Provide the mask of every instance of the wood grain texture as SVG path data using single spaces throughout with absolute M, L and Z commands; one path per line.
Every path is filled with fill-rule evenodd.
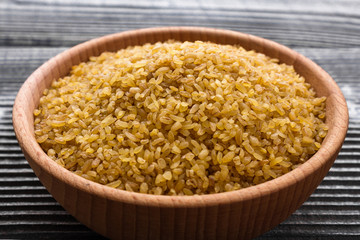
M 139 30 L 110 35 L 78 45 L 60 54 L 43 65 L 29 77 L 17 95 L 13 110 L 13 121 L 15 133 L 26 158 L 36 174 L 47 189 L 64 208 L 81 222 L 103 235 L 115 239 L 250 239 L 264 233 L 284 220 L 302 204 L 316 188 L 334 162 L 344 140 L 348 124 L 348 114 L 345 100 L 339 88 L 329 75 L 309 59 L 279 44 L 254 36 L 225 30 L 189 27 L 171 27 Z M 319 151 L 304 164 L 291 172 L 271 181 L 252 187 L 232 192 L 189 197 L 145 195 L 113 189 L 84 179 L 59 166 L 45 154 L 35 140 L 33 130 L 33 111 L 38 103 L 40 94 L 53 80 L 66 75 L 72 65 L 105 51 L 114 51 L 129 45 L 168 40 L 166 39 L 187 40 L 208 40 L 220 43 L 236 44 L 265 53 L 271 57 L 277 57 L 284 63 L 293 64 L 297 72 L 305 77 L 320 96 L 327 96 L 327 123 L 330 129 Z

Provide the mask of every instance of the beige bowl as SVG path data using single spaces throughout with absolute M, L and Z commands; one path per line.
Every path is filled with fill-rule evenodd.
M 257 37 L 232 31 L 192 27 L 169 27 L 167 28 L 154 28 L 124 32 L 103 37 L 80 44 L 54 57 L 40 67 L 27 79 L 17 95 L 13 110 L 13 124 L 17 138 L 27 160 L 42 183 L 58 202 L 71 214 L 81 222 L 98 233 L 113 239 L 251 239 L 269 230 L 283 221 L 299 207 L 317 187 L 329 170 L 338 154 L 346 134 L 348 123 L 348 112 L 345 100 L 339 88 L 330 76 L 312 61 L 282 45 Z M 278 59 L 282 62 L 290 65 L 312 85 L 319 96 L 327 96 L 326 120 L 329 130 L 321 148 L 312 158 L 296 169 L 276 179 L 248 188 L 230 192 L 197 196 L 159 196 L 136 193 L 118 190 L 95 183 L 78 176 L 58 165 L 46 155 L 35 140 L 33 122 L 33 110 L 37 105 L 44 89 L 49 87 L 52 81 L 68 74 L 71 67 L 105 51 L 114 51 L 132 45 L 139 45 L 150 42 L 164 41 L 169 39 L 194 41 L 199 40 L 225 44 L 238 44 L 248 50 L 252 49 Z

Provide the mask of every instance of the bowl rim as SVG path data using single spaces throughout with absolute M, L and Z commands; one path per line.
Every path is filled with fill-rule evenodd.
M 13 109 L 13 124 L 15 133 L 19 143 L 32 168 L 34 163 L 39 166 L 39 174 L 44 171 L 67 184 L 90 194 L 111 200 L 140 205 L 171 208 L 215 206 L 221 204 L 229 204 L 263 197 L 296 184 L 311 175 L 330 161 L 332 157 L 338 153 L 345 138 L 348 125 L 348 112 L 345 99 L 340 89 L 332 78 L 314 62 L 291 49 L 270 40 L 244 33 L 220 29 L 197 27 L 157 27 L 127 31 L 108 35 L 81 43 L 55 56 L 43 64 L 28 77 L 16 96 Z M 334 113 L 333 119 L 327 119 L 333 126 L 326 136 L 320 149 L 309 159 L 297 168 L 275 179 L 253 186 L 234 191 L 211 194 L 188 196 L 173 196 L 145 194 L 116 189 L 88 180 L 73 173 L 54 162 L 41 148 L 34 138 L 33 119 L 25 114 L 24 109 L 28 104 L 38 105 L 29 99 L 29 90 L 36 88 L 36 80 L 42 78 L 49 72 L 49 68 L 56 66 L 63 57 L 74 54 L 80 55 L 88 46 L 100 48 L 112 41 L 134 35 L 160 34 L 164 31 L 170 31 L 177 35 L 181 31 L 203 35 L 210 34 L 235 36 L 257 44 L 261 43 L 278 49 L 280 54 L 292 55 L 293 62 L 300 62 L 308 67 L 313 68 L 319 78 L 323 79 L 330 87 L 328 99 L 337 104 L 326 110 Z

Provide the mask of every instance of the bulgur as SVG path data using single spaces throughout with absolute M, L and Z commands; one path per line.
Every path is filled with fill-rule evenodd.
M 255 51 L 247 51 L 240 47 L 201 42 L 169 42 L 125 48 L 114 53 L 106 52 L 72 68 L 70 75 L 53 82 L 51 88 L 45 90 L 38 107 L 34 112 L 35 120 L 35 137 L 48 156 L 63 167 L 85 178 L 114 188 L 150 194 L 186 195 L 216 193 L 244 188 L 276 178 L 290 171 L 306 161 L 319 149 L 327 131 L 325 123 L 325 97 L 318 98 L 310 85 L 290 67 Z

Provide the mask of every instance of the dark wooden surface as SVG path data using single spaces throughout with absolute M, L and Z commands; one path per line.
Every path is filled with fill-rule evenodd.
M 328 72 L 338 84 L 346 97 L 350 113 L 350 122 L 348 134 L 344 146 L 327 177 L 300 209 L 284 222 L 258 239 L 360 239 L 360 85 L 360 1 L 342 0 L 300 1 L 278 0 L 271 1 L 259 0 L 255 1 L 249 0 L 242 1 L 160 0 L 147 1 L 83 0 L 78 1 L 64 0 L 2 0 L 0 4 L 0 238 L 13 239 L 97 239 L 102 238 L 78 222 L 72 217 L 55 201 L 38 180 L 24 158 L 18 145 L 12 128 L 11 113 L 14 99 L 19 88 L 29 75 L 40 65 L 54 55 L 76 44 L 89 39 L 111 33 L 133 29 L 158 26 L 202 26 L 229 29 L 249 33 L 270 39 L 293 48 L 316 62 Z

